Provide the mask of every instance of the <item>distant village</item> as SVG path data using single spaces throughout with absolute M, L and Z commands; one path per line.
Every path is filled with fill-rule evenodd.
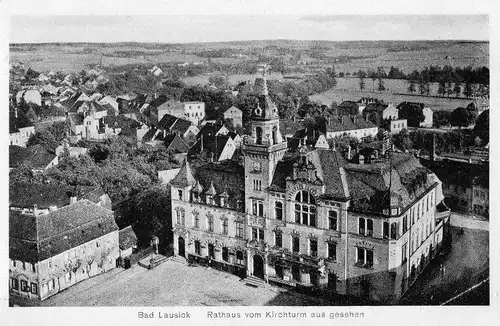
M 429 264 L 447 246 L 451 246 L 449 232 L 451 211 L 489 218 L 489 97 L 476 97 L 447 120 L 463 122 L 436 125 L 436 119 L 442 120 L 431 106 L 415 102 L 387 103 L 374 97 L 353 98 L 328 107 L 302 98 L 291 102 L 266 79 L 268 66 L 260 65 L 254 80 L 222 88 L 213 84 L 181 89 L 182 97 L 159 92 L 112 94 L 105 91 L 111 80 L 106 68 L 98 65 L 81 73 L 37 72 L 13 62 L 10 72 L 9 125 L 10 142 L 9 151 L 9 268 L 11 305 L 35 305 L 82 281 L 116 268 L 127 269 L 136 264 L 152 269 L 167 260 L 202 265 L 232 273 L 257 286 L 267 283 L 367 298 L 375 302 L 396 303 Z M 159 79 L 163 72 L 158 66 L 151 66 L 147 74 Z

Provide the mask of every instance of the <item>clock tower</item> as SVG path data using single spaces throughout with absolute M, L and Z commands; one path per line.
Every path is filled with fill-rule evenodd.
M 245 141 L 243 147 L 245 170 L 245 192 L 247 212 L 251 214 L 255 213 L 259 216 L 265 216 L 270 210 L 267 190 L 271 183 L 277 163 L 282 159 L 287 149 L 287 143 L 280 134 L 278 109 L 271 99 L 268 92 L 266 76 L 267 66 L 261 64 L 260 68 L 263 78 L 263 86 L 260 92 L 258 100 L 252 112 L 250 123 L 250 135 Z M 262 206 L 257 205 L 257 210 L 255 210 L 255 200 L 262 200 Z M 259 212 L 261 207 L 264 213 Z

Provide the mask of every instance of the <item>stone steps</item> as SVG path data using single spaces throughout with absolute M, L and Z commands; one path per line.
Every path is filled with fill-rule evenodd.
M 169 258 L 170 262 L 171 261 L 185 265 L 189 265 L 188 264 L 187 260 L 183 257 L 178 255 L 174 255 L 170 257 Z
M 242 280 L 245 284 L 253 287 L 266 287 L 270 286 L 262 279 L 254 276 L 250 276 Z

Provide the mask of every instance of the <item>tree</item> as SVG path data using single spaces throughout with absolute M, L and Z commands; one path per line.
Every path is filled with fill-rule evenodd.
M 359 70 L 358 73 L 359 83 L 360 91 L 363 91 L 365 88 L 365 84 L 366 72 Z
M 448 81 L 446 84 L 446 93 L 448 96 L 449 98 L 453 92 L 452 84 L 451 81 Z
M 28 147 L 36 145 L 40 145 L 44 148 L 49 151 L 54 151 L 59 144 L 59 143 L 55 138 L 53 134 L 48 130 L 47 129 L 43 129 L 38 131 L 37 131 L 32 135 L 31 135 L 26 144 Z
M 378 79 L 378 91 L 381 92 L 385 90 L 386 89 L 384 85 L 384 81 L 380 76 Z
M 469 126 L 473 121 L 473 116 L 471 112 L 465 108 L 463 107 L 459 107 L 452 112 L 450 118 L 450 122 L 452 126 L 457 126 L 460 128 Z
M 375 81 L 376 81 L 378 77 L 377 78 L 377 73 L 374 71 L 370 69 L 368 71 L 368 77 L 372 79 L 372 90 L 376 89 L 375 88 Z
M 440 81 L 439 83 L 438 90 L 438 94 L 442 96 L 444 96 L 446 93 L 446 85 L 444 81 Z
M 399 116 L 402 119 L 407 119 L 407 122 L 408 126 L 413 127 L 418 127 L 425 119 L 425 117 L 422 111 L 423 108 L 420 106 L 412 104 L 405 102 L 404 102 L 399 105 L 398 104 Z
M 408 81 L 409 87 L 408 85 L 408 90 L 413 96 L 413 94 L 416 90 L 415 84 L 415 80 L 413 79 L 409 79 Z
M 394 135 L 393 137 L 394 145 L 404 151 L 409 150 L 413 148 L 413 142 L 411 141 L 409 133 L 407 129 L 402 129 L 399 133 Z
M 457 96 L 458 98 L 462 91 L 460 82 L 459 84 L 457 81 L 454 85 L 453 90 L 453 94 L 454 92 L 456 96 L 456 98 Z
M 463 95 L 468 98 L 470 98 L 472 96 L 473 92 L 473 88 L 471 83 L 470 82 L 466 82 L 463 91 Z
M 224 90 L 229 88 L 229 81 L 227 77 L 222 75 L 214 75 L 209 77 L 208 82 L 218 88 Z
M 450 111 L 442 110 L 438 110 L 433 112 L 433 123 L 435 127 L 439 128 L 443 126 L 447 126 L 450 125 L 450 119 L 451 113 Z
M 481 139 L 483 145 L 489 143 L 489 110 L 486 110 L 479 115 L 476 121 L 476 123 L 473 130 L 473 136 L 478 137 Z

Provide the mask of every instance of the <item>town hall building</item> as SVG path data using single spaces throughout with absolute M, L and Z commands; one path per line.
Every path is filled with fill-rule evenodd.
M 387 151 L 367 164 L 364 160 L 349 162 L 334 148 L 309 148 L 302 144 L 296 152 L 287 152 L 287 142 L 281 134 L 277 107 L 270 99 L 265 78 L 257 105 L 252 112 L 249 130 L 251 134 L 243 144 L 243 164 L 232 161 L 213 162 L 194 168 L 187 160 L 171 183 L 174 242 L 174 253 L 193 262 L 204 264 L 245 277 L 259 278 L 264 282 L 321 290 L 326 292 L 353 295 L 375 301 L 389 303 L 397 301 L 441 248 L 449 217 L 449 210 L 441 202 L 443 198 L 440 180 L 412 155 Z

